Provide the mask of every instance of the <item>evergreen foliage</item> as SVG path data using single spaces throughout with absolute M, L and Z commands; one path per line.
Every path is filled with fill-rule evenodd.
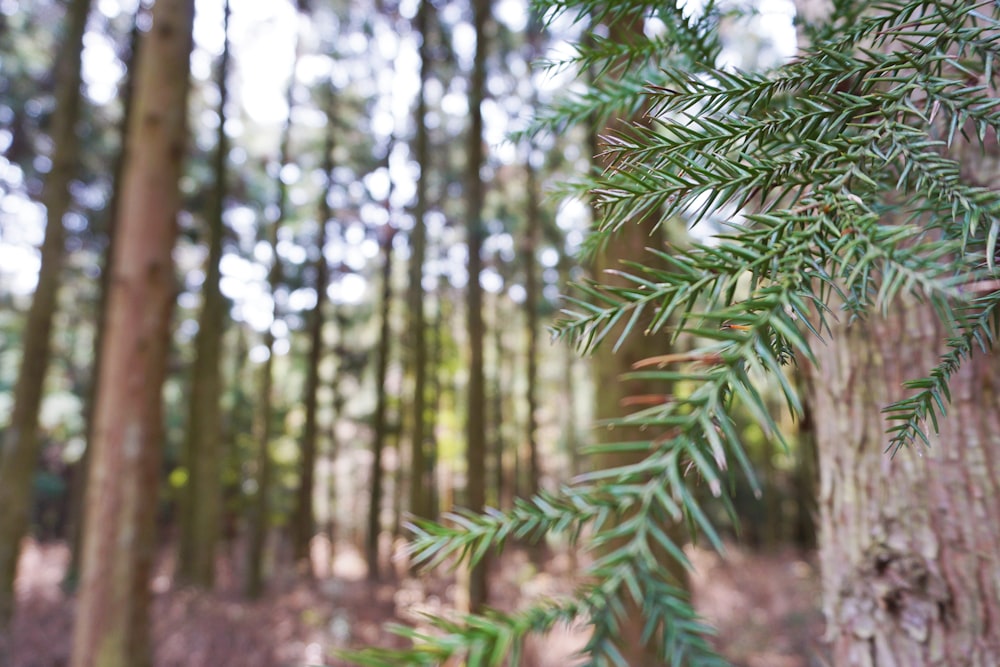
M 473 665 L 515 664 L 523 637 L 561 622 L 590 624 L 593 632 L 585 653 L 587 666 L 623 665 L 614 642 L 621 624 L 640 623 L 665 665 L 721 665 L 687 599 L 666 577 L 656 553 L 685 560 L 662 526 L 683 520 L 721 550 L 722 544 L 691 486 L 706 483 L 719 502 L 726 503 L 733 475 L 754 476 L 732 419 L 737 409 L 749 413 L 767 435 L 780 441 L 781 433 L 759 387 L 765 375 L 778 383 L 791 413 L 802 410 L 785 368 L 826 342 L 830 318 L 865 318 L 909 297 L 931 302 L 950 335 L 939 365 L 909 382 L 911 397 L 886 407 L 888 452 L 922 442 L 948 409 L 948 380 L 976 346 L 991 349 L 1000 323 L 1000 281 L 996 269 L 1000 192 L 963 174 L 959 150 L 997 151 L 1000 111 L 996 96 L 1000 3 L 917 0 L 837 1 L 830 21 L 802 27 L 809 43 L 793 61 L 762 74 L 715 67 L 722 10 L 713 3 L 693 17 L 678 3 L 555 0 L 545 16 L 569 14 L 592 25 L 657 16 L 669 29 L 643 42 L 617 45 L 595 36 L 582 39 L 573 58 L 552 65 L 598 72 L 594 85 L 555 104 L 536 124 L 536 131 L 560 130 L 569 124 L 645 112 L 639 122 L 615 124 L 603 137 L 605 170 L 572 186 L 594 197 L 602 215 L 591 248 L 626 225 L 655 214 L 658 220 L 721 221 L 725 232 L 689 247 L 651 248 L 648 263 L 620 267 L 630 286 L 610 287 L 597 280 L 582 285 L 570 299 L 557 334 L 587 353 L 613 335 L 660 337 L 665 348 L 681 333 L 698 341 L 692 351 L 650 357 L 636 364 L 635 375 L 690 386 L 687 395 L 665 396 L 615 423 L 643 427 L 650 440 L 616 444 L 648 452 L 641 464 L 583 475 L 574 486 L 519 502 L 510 513 L 454 513 L 441 524 L 415 524 L 412 556 L 429 567 L 464 558 L 474 563 L 512 537 L 537 537 L 549 531 L 588 532 L 590 545 L 615 545 L 591 565 L 575 598 L 543 603 L 519 613 L 432 620 L 433 635 L 400 629 L 415 645 L 402 651 L 369 650 L 349 656 L 361 665 L 439 664 L 456 656 Z M 625 617 L 630 597 L 642 611 L 642 619 Z

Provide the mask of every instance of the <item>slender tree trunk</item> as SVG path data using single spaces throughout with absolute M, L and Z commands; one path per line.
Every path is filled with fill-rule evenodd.
M 427 353 L 425 303 L 423 284 L 423 267 L 426 257 L 426 223 L 428 179 L 432 168 L 429 144 L 429 134 L 425 120 L 427 112 L 426 88 L 431 68 L 431 37 L 428 16 L 433 7 L 428 0 L 422 0 L 415 19 L 415 29 L 421 37 L 419 53 L 421 59 L 420 78 L 421 84 L 416 107 L 415 157 L 421 169 L 421 174 L 416 183 L 416 199 L 414 211 L 414 226 L 410 236 L 409 280 L 407 296 L 413 370 L 413 393 L 411 415 L 411 450 L 410 510 L 416 517 L 427 518 L 431 515 L 428 496 L 429 482 L 426 475 L 426 439 Z
M 188 477 L 180 502 L 180 532 L 177 577 L 181 583 L 187 583 L 210 590 L 214 582 L 216 545 L 220 531 L 222 434 L 220 410 L 220 400 L 222 392 L 221 362 L 222 342 L 228 308 L 220 287 L 221 274 L 220 267 L 225 229 L 223 219 L 225 204 L 229 142 L 225 131 L 226 107 L 228 99 L 227 79 L 230 59 L 228 33 L 230 11 L 228 0 L 224 4 L 224 42 L 218 74 L 219 105 L 217 109 L 219 123 L 213 169 L 215 176 L 215 189 L 208 218 L 208 255 L 203 286 L 203 300 L 195 346 L 195 359 L 192 369 L 188 425 L 184 453 Z
M 528 458 L 528 484 L 525 495 L 532 496 L 538 493 L 540 486 L 540 465 L 538 452 L 537 431 L 538 426 L 537 419 L 538 401 L 537 396 L 538 370 L 538 339 L 540 290 L 538 276 L 538 261 L 536 255 L 542 222 L 539 203 L 539 196 L 536 171 L 531 162 L 530 150 L 525 166 L 526 174 L 526 196 L 527 200 L 526 222 L 527 226 L 522 249 L 522 259 L 525 264 L 525 326 L 527 335 L 526 394 L 525 398 L 527 411 L 525 434 Z
M 293 545 L 295 558 L 301 565 L 304 561 L 312 573 L 309 545 L 315 532 L 314 481 L 317 451 L 317 434 L 318 392 L 320 384 L 319 370 L 323 352 L 324 306 L 326 302 L 326 290 L 329 280 L 329 267 L 324 251 L 326 244 L 326 225 L 332 215 L 325 188 L 319 199 L 319 226 L 317 242 L 318 252 L 315 262 L 315 282 L 316 302 L 309 316 L 310 349 L 307 361 L 307 376 L 304 401 L 305 405 L 305 420 L 300 463 L 301 475 L 297 495 L 296 509 L 293 518 Z M 333 154 L 336 129 L 333 111 L 333 92 L 331 87 L 326 103 L 327 111 L 327 134 L 324 150 L 323 167 L 329 183 L 333 180 Z
M 256 492 L 250 512 L 247 567 L 244 585 L 245 596 L 252 599 L 259 597 L 264 590 L 263 569 L 267 539 L 270 526 L 270 506 L 269 502 L 272 468 L 270 449 L 273 398 L 272 394 L 273 376 L 274 336 L 270 329 L 265 334 L 267 358 L 261 369 L 259 396 L 255 414 L 258 421 L 255 430 L 258 447 L 256 461 Z M 272 261 L 269 273 L 270 291 L 273 299 L 283 280 L 282 264 L 278 251 L 279 234 L 287 213 L 288 205 L 288 188 L 280 176 L 281 169 L 291 160 L 291 136 L 294 101 L 295 78 L 299 57 L 299 48 L 296 42 L 286 97 L 288 114 L 281 136 L 277 175 L 275 180 L 277 192 L 277 207 L 275 219 L 269 226 L 267 236 L 271 251 Z M 272 307 L 275 320 L 279 314 L 276 302 Z
M 68 4 L 64 37 L 55 68 L 56 103 L 52 119 L 53 164 L 45 182 L 42 199 L 47 211 L 47 222 L 41 250 L 41 263 L 37 286 L 24 329 L 21 364 L 14 392 L 11 420 L 0 441 L 0 629 L 6 626 L 14 611 L 14 582 L 21 541 L 27 532 L 32 493 L 31 483 L 39 454 L 38 417 L 51 350 L 51 332 L 61 282 L 64 260 L 65 232 L 62 221 L 71 204 L 70 183 L 76 170 L 80 144 L 76 129 L 81 103 L 81 57 L 83 36 L 91 5 L 90 0 L 75 0 Z
M 569 345 L 563 345 L 562 377 L 563 383 L 561 400 L 562 410 L 560 421 L 567 468 L 570 476 L 574 476 L 580 472 L 580 463 L 578 439 L 577 396 L 577 365 L 578 356 L 575 350 Z M 559 262 L 560 289 L 568 289 L 570 282 L 570 268 L 572 260 L 565 252 L 561 252 Z
M 434 371 L 430 379 L 430 418 L 428 422 L 428 447 L 425 473 L 428 483 L 429 518 L 436 520 L 440 512 L 442 495 L 438 483 L 438 460 L 437 415 L 441 414 L 441 405 L 444 393 L 444 384 L 442 377 L 446 372 L 443 367 L 444 349 L 444 332 L 445 322 L 444 311 L 445 305 L 439 291 L 434 300 L 436 305 L 432 327 L 433 337 L 429 350 L 430 366 Z
M 272 432 L 271 426 L 273 373 L 274 335 L 269 331 L 264 334 L 267 357 L 260 367 L 258 390 L 254 416 L 253 432 L 257 447 L 254 467 L 255 491 L 249 507 L 247 547 L 247 561 L 244 582 L 244 594 L 251 599 L 259 598 L 264 589 L 264 566 L 267 537 L 270 529 L 270 505 L 269 501 L 272 473 L 272 463 L 270 451 Z
M 331 385 L 333 415 L 330 426 L 330 448 L 329 455 L 331 482 L 329 486 L 329 497 L 330 519 L 328 531 L 331 547 L 331 569 L 335 559 L 337 544 L 340 535 L 336 521 L 339 504 L 339 489 L 336 476 L 336 467 L 342 446 L 338 432 L 338 424 L 344 415 L 345 397 L 339 379 L 344 366 L 343 361 L 346 352 L 345 341 L 345 334 L 348 322 L 342 307 L 334 305 L 334 317 L 337 340 L 334 350 L 334 357 L 341 361 L 334 375 Z
M 810 382 L 820 469 L 820 549 L 825 610 L 834 660 L 837 667 L 924 667 L 931 666 L 966 667 L 1000 665 L 1000 583 L 1000 506 L 996 501 L 1000 480 L 1000 356 L 975 354 L 951 382 L 952 405 L 929 449 L 919 445 L 890 457 L 880 407 L 905 396 L 900 384 L 937 365 L 946 333 L 929 307 L 910 303 L 882 318 L 836 327 L 828 344 L 816 346 L 817 360 Z
M 390 348 L 391 329 L 392 271 L 392 249 L 395 230 L 387 225 L 379 229 L 382 234 L 381 245 L 383 257 L 382 278 L 382 291 L 380 303 L 381 324 L 376 357 L 376 390 L 377 394 L 374 423 L 373 453 L 368 521 L 366 540 L 366 556 L 369 578 L 375 580 L 380 577 L 378 543 L 381 530 L 381 514 L 383 490 L 383 481 L 382 456 L 388 432 L 386 416 L 388 398 L 386 386 Z M 420 469 L 414 466 L 411 471 L 411 477 L 420 477 Z
M 142 38 L 139 51 L 134 115 L 128 129 L 130 151 L 126 157 L 117 234 L 120 245 L 112 268 L 102 372 L 95 410 L 94 441 L 87 494 L 82 578 L 73 639 L 72 667 L 147 667 L 152 661 L 149 631 L 150 574 L 153 560 L 155 517 L 163 435 L 161 391 L 166 372 L 171 314 L 175 298 L 172 257 L 180 199 L 178 185 L 185 151 L 187 96 L 194 10 L 193 0 L 159 0 L 152 11 L 152 28 Z
M 506 492 L 512 497 L 518 493 L 521 484 L 519 477 L 515 474 L 511 484 L 505 484 L 505 471 L 504 460 L 508 449 L 506 439 L 504 401 L 504 388 L 513 383 L 508 383 L 505 371 L 510 359 L 504 343 L 503 308 L 503 295 L 502 291 L 493 296 L 492 320 L 493 366 L 493 379 L 491 391 L 491 422 L 489 430 L 492 435 L 492 467 L 492 478 L 486 492 L 487 502 L 499 508 L 505 500 L 504 496 Z M 516 460 L 520 452 L 513 451 Z
M 482 268 L 481 250 L 485 231 L 483 222 L 484 186 L 480 173 L 484 160 L 482 103 L 484 98 L 487 50 L 487 28 L 491 11 L 490 0 L 473 0 L 473 24 L 476 36 L 475 56 L 469 86 L 469 109 L 470 121 L 467 138 L 467 160 L 466 203 L 468 260 L 467 319 L 470 353 L 466 454 L 467 472 L 466 506 L 472 511 L 481 512 L 485 505 L 486 478 L 485 473 L 486 441 L 485 424 L 484 329 L 482 307 L 482 289 L 479 281 Z M 469 571 L 468 581 L 469 609 L 479 611 L 488 597 L 486 562 Z
M 817 479 L 818 475 L 815 436 L 815 421 L 813 417 L 813 408 L 806 395 L 804 373 L 798 372 L 798 382 L 803 408 L 803 412 L 797 425 L 795 452 L 794 488 L 796 512 L 792 535 L 793 540 L 800 549 L 805 550 L 815 549 L 817 542 Z

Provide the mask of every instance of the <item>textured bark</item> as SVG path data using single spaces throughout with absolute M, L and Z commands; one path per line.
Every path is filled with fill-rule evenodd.
M 81 57 L 83 36 L 91 4 L 90 0 L 75 0 L 68 4 L 65 32 L 55 68 L 56 86 L 51 138 L 55 148 L 52 157 L 52 168 L 45 181 L 42 197 L 47 213 L 47 222 L 41 250 L 41 262 L 37 287 L 25 323 L 20 369 L 14 392 L 11 419 L 0 441 L 0 628 L 5 627 L 13 614 L 15 598 L 14 583 L 21 541 L 27 532 L 32 493 L 32 481 L 39 453 L 38 418 L 51 349 L 50 339 L 64 262 L 65 231 L 62 220 L 71 203 L 70 183 L 77 168 L 80 141 L 76 132 L 81 102 Z
M 829 344 L 816 346 L 817 366 L 810 371 L 810 394 L 819 469 L 819 549 L 823 583 L 823 606 L 836 667 L 983 667 L 1000 664 L 1000 506 L 996 501 L 1000 486 L 1000 357 L 976 352 L 949 384 L 952 401 L 929 448 L 919 444 L 890 456 L 881 407 L 907 396 L 901 383 L 924 375 L 938 363 L 948 332 L 930 307 L 909 301 L 894 306 L 887 316 L 835 327 Z M 997 144 L 982 148 L 960 138 L 951 149 L 962 166 L 963 179 L 996 189 L 1000 175 Z M 795 0 L 799 15 L 814 21 L 824 20 L 832 6 L 821 0 Z
M 87 493 L 82 577 L 73 640 L 71 667 L 144 667 L 151 664 L 149 633 L 149 585 L 154 547 L 153 537 L 162 442 L 162 385 L 165 378 L 171 316 L 175 294 L 172 256 L 180 200 L 178 186 L 185 150 L 187 97 L 194 8 L 193 0 L 158 0 L 152 12 L 152 27 L 142 38 L 138 54 L 134 114 L 129 125 L 129 152 L 126 156 L 117 230 L 119 247 L 112 270 L 100 384 L 95 407 L 94 439 Z
M 484 509 L 486 485 L 485 461 L 487 452 L 485 426 L 484 329 L 482 307 L 483 294 L 479 280 L 482 269 L 481 249 L 485 231 L 483 222 L 484 186 L 480 173 L 484 163 L 482 102 L 485 94 L 485 76 L 487 52 L 487 26 L 490 14 L 490 0 L 473 0 L 473 24 L 476 36 L 475 58 L 469 84 L 469 108 L 470 122 L 467 135 L 466 200 L 468 261 L 467 320 L 470 354 L 466 452 L 467 472 L 466 506 L 473 511 L 480 512 Z M 488 597 L 485 562 L 470 570 L 468 579 L 469 609 L 479 611 Z
M 219 104 L 217 110 L 219 122 L 214 160 L 215 188 L 208 217 L 208 239 L 209 251 L 202 290 L 203 298 L 195 344 L 195 359 L 192 369 L 188 424 L 184 453 L 188 474 L 187 485 L 182 491 L 179 516 L 180 532 L 177 580 L 210 590 L 214 582 L 215 553 L 220 531 L 222 500 L 221 482 L 222 434 L 220 403 L 222 392 L 221 361 L 222 341 L 228 309 L 220 287 L 220 264 L 223 252 L 224 223 L 223 218 L 226 189 L 229 141 L 225 131 L 225 109 L 228 98 L 227 79 L 230 59 L 228 33 L 230 12 L 228 0 L 224 8 L 224 42 L 218 75 Z
M 811 386 L 820 469 L 820 547 L 825 613 L 837 667 L 984 667 L 1000 664 L 1000 506 L 996 501 L 1000 488 L 1000 357 L 976 355 L 950 383 L 953 402 L 930 449 L 917 445 L 892 457 L 885 452 L 888 440 L 879 408 L 904 396 L 901 384 L 935 366 L 946 334 L 929 307 L 912 304 L 885 317 L 836 329 L 829 346 L 817 346 L 818 366 L 812 371 Z

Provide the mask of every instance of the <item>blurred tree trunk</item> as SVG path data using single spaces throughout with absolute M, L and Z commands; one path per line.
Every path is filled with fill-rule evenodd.
M 427 88 L 431 67 L 431 39 L 429 13 L 434 9 L 428 0 L 422 0 L 415 19 L 415 29 L 421 36 L 419 55 L 421 60 L 420 73 L 420 89 L 416 103 L 415 158 L 420 167 L 420 175 L 416 183 L 416 200 L 413 213 L 414 225 L 410 238 L 409 278 L 407 295 L 411 360 L 413 367 L 413 391 L 411 415 L 411 448 L 410 511 L 415 517 L 426 518 L 430 517 L 429 482 L 427 476 L 426 445 L 427 421 L 426 399 L 427 393 L 427 353 L 425 303 L 423 284 L 423 268 L 426 257 L 426 222 L 428 181 L 432 166 L 429 144 L 429 132 L 426 125 L 427 105 Z
M 483 223 L 484 185 L 480 172 L 484 163 L 482 103 L 485 95 L 487 44 L 487 28 L 491 11 L 490 0 L 473 0 L 473 25 L 476 36 L 476 49 L 469 85 L 469 111 L 470 119 L 467 138 L 466 191 L 467 238 L 468 254 L 467 323 L 470 351 L 466 454 L 467 462 L 466 507 L 478 513 L 483 511 L 485 504 L 486 477 L 485 473 L 486 443 L 485 425 L 484 328 L 482 308 L 483 291 L 479 281 L 482 270 L 481 251 L 486 228 Z M 486 601 L 488 595 L 486 566 L 485 561 L 468 573 L 469 610 L 479 611 Z
M 317 450 L 318 393 L 320 385 L 320 375 L 319 370 L 323 354 L 323 343 L 324 307 L 326 302 L 329 279 L 329 267 L 324 251 L 326 244 L 326 226 L 332 215 L 330 208 L 327 189 L 323 188 L 320 195 L 318 208 L 319 226 L 316 245 L 318 252 L 314 265 L 316 302 L 309 314 L 309 326 L 310 346 L 307 362 L 307 376 L 304 400 L 305 408 L 305 420 L 301 452 L 300 473 L 300 483 L 297 490 L 296 507 L 292 520 L 294 557 L 301 566 L 304 562 L 308 572 L 313 573 L 310 559 L 310 544 L 316 528 L 314 505 L 314 485 Z M 332 184 L 334 167 L 333 157 L 336 128 L 334 121 L 334 95 L 331 83 L 325 103 L 327 111 L 327 131 L 324 149 L 323 168 L 328 184 Z
M 886 451 L 886 423 L 879 408 L 906 395 L 900 384 L 936 366 L 946 332 L 928 305 L 910 303 L 872 321 L 835 325 L 827 345 L 815 346 L 817 361 L 810 381 L 819 462 L 820 552 L 827 631 L 837 667 L 928 667 L 934 665 L 965 667 L 1000 664 L 1000 599 L 996 582 L 1000 566 L 1000 505 L 996 502 L 1000 463 L 1000 355 L 973 354 L 950 384 L 952 402 L 929 449 L 920 444 L 891 456 Z
M 128 53 L 123 57 L 126 72 L 120 94 L 123 104 L 122 116 L 118 124 L 120 144 L 114 163 L 111 195 L 106 214 L 106 246 L 100 274 L 99 294 L 95 317 L 94 353 L 91 376 L 84 411 L 87 444 L 81 458 L 74 467 L 71 483 L 70 514 L 69 522 L 70 560 L 63 581 L 64 588 L 71 591 L 76 588 L 81 564 L 84 512 L 84 499 L 93 435 L 94 407 L 102 362 L 104 329 L 104 315 L 110 289 L 110 268 L 114 262 L 116 229 L 125 155 L 127 151 L 128 127 L 132 113 L 135 63 L 140 35 L 140 17 L 149 11 L 140 6 L 134 14 L 130 32 Z
M 222 342 L 228 310 L 220 285 L 221 275 L 220 268 L 225 230 L 223 219 L 227 189 L 227 167 L 229 143 L 225 128 L 230 56 L 228 34 L 230 10 L 228 0 L 224 3 L 223 46 L 218 72 L 219 103 L 217 109 L 219 122 L 213 168 L 215 187 L 208 216 L 208 255 L 203 286 L 203 300 L 195 343 L 195 359 L 192 369 L 188 426 L 183 453 L 188 474 L 186 486 L 181 490 L 179 520 L 179 549 L 176 575 L 179 581 L 209 590 L 214 584 L 216 546 L 220 529 L 222 492 L 221 487 L 221 465 L 223 446 L 220 401 L 222 393 L 221 360 Z
M 563 385 L 560 399 L 561 411 L 560 424 L 568 474 L 572 477 L 580 472 L 580 464 L 577 413 L 577 379 L 578 353 L 569 345 L 563 345 L 562 373 Z M 571 282 L 571 268 L 574 263 L 572 257 L 561 247 L 558 266 L 560 286 L 560 291 L 567 290 Z M 565 244 L 564 240 L 560 239 L 561 244 Z
M 244 580 L 244 594 L 251 599 L 259 598 L 264 588 L 264 567 L 266 542 L 270 527 L 270 505 L 269 501 L 272 472 L 270 445 L 271 437 L 274 336 L 270 330 L 264 333 L 264 343 L 268 355 L 259 369 L 258 392 L 254 413 L 253 434 L 257 449 L 253 468 L 254 472 L 255 490 L 248 508 L 247 535 L 247 562 Z
M 486 493 L 486 502 L 496 507 L 502 507 L 508 494 L 511 505 L 519 487 L 518 466 L 512 479 L 506 481 L 505 458 L 508 454 L 506 433 L 504 404 L 505 388 L 513 384 L 507 382 L 505 369 L 509 368 L 511 356 L 505 344 L 503 333 L 509 320 L 505 322 L 503 304 L 504 299 L 503 290 L 499 290 L 493 297 L 492 319 L 493 369 L 493 380 L 490 394 L 491 402 L 489 431 L 492 435 L 491 440 L 492 475 Z M 495 267 L 499 273 L 501 267 L 501 261 L 498 256 Z M 515 461 L 519 453 L 514 451 Z
M 816 525 L 818 517 L 817 500 L 817 457 L 815 437 L 815 424 L 812 413 L 814 408 L 806 397 L 809 392 L 804 381 L 805 371 L 798 371 L 798 386 L 803 406 L 803 412 L 797 424 L 795 451 L 795 466 L 793 484 L 795 499 L 795 520 L 792 530 L 792 540 L 802 551 L 815 549 L 817 544 Z
M 438 485 L 439 474 L 438 461 L 437 419 L 441 412 L 446 383 L 443 378 L 448 377 L 448 372 L 443 366 L 444 353 L 445 317 L 444 313 L 445 303 L 441 296 L 439 284 L 434 300 L 434 318 L 431 328 L 433 335 L 428 351 L 430 367 L 433 371 L 429 382 L 430 396 L 429 404 L 428 441 L 426 472 L 428 483 L 428 500 L 429 518 L 436 520 L 441 512 L 442 491 Z
M 539 235 L 543 224 L 540 208 L 536 169 L 532 164 L 533 147 L 529 146 L 529 151 L 525 165 L 526 187 L 526 226 L 521 253 L 525 274 L 525 325 L 527 337 L 526 390 L 525 398 L 527 411 L 525 430 L 525 440 L 527 448 L 527 485 L 522 496 L 531 497 L 538 493 L 540 486 L 540 465 L 538 451 L 537 433 L 538 425 L 537 421 L 538 401 L 537 395 L 538 371 L 538 336 L 539 320 L 538 315 L 541 292 L 539 284 L 537 250 L 539 243 Z
M 267 357 L 260 371 L 258 402 L 256 406 L 254 435 L 257 442 L 257 449 L 255 465 L 256 483 L 255 495 L 250 507 L 248 526 L 248 553 L 244 584 L 244 594 L 252 600 L 263 594 L 264 584 L 263 580 L 265 552 L 270 525 L 270 490 L 272 474 L 271 440 L 272 434 L 274 333 L 273 326 L 264 334 L 264 343 L 267 350 Z M 280 230 L 285 221 L 288 208 L 288 187 L 281 177 L 281 172 L 291 158 L 291 138 L 294 103 L 295 78 L 300 54 L 297 40 L 286 95 L 288 114 L 281 134 L 278 164 L 275 177 L 275 183 L 277 195 L 275 219 L 267 228 L 267 238 L 271 252 L 271 265 L 268 277 L 272 299 L 276 299 L 278 290 L 283 281 L 282 263 L 278 251 Z M 278 305 L 275 300 L 272 305 L 275 320 L 279 314 Z
M 93 451 L 87 493 L 82 579 L 73 640 L 71 667 L 146 667 L 152 663 L 149 627 L 150 578 L 154 552 L 154 534 L 163 436 L 162 387 L 166 372 L 171 316 L 176 293 L 172 259 L 180 200 L 178 186 L 185 151 L 187 99 L 194 10 L 194 0 L 158 0 L 152 12 L 152 29 L 142 37 L 138 53 L 134 113 L 128 130 L 130 150 L 124 167 L 116 252 L 108 303 L 102 372 L 95 409 Z
M 369 578 L 373 580 L 380 579 L 378 546 L 381 529 L 381 515 L 384 477 L 382 460 L 384 447 L 388 432 L 386 415 L 388 398 L 386 387 L 392 330 L 391 325 L 392 277 L 392 250 L 395 231 L 391 226 L 385 225 L 379 229 L 381 235 L 380 242 L 383 257 L 382 276 L 382 290 L 380 302 L 380 332 L 376 355 L 376 405 L 374 417 L 373 453 L 368 521 L 366 540 L 366 557 Z M 411 478 L 419 477 L 419 469 L 415 467 L 411 470 Z
M 336 466 L 342 446 L 338 431 L 339 421 L 343 418 L 346 399 L 340 383 L 340 377 L 345 367 L 344 361 L 346 353 L 346 334 L 348 319 L 343 307 L 333 303 L 335 329 L 337 341 L 334 347 L 334 356 L 339 362 L 331 382 L 331 401 L 333 413 L 330 426 L 329 460 L 331 480 L 329 487 L 329 507 L 330 519 L 328 529 L 328 535 L 331 546 L 331 569 L 335 560 L 337 541 L 339 537 L 338 527 L 336 521 L 339 504 L 339 490 L 336 477 Z
M 626 381 L 621 376 L 631 371 L 634 363 L 653 354 L 663 353 L 662 342 L 638 335 L 629 335 L 615 352 L 613 348 L 624 326 L 624 321 L 613 330 L 595 352 L 592 365 L 595 391 L 594 419 L 599 423 L 619 418 L 633 410 L 630 404 L 635 396 L 668 395 L 672 388 L 664 383 L 633 379 Z M 632 283 L 615 274 L 628 262 L 650 263 L 651 257 L 646 247 L 661 248 L 666 243 L 666 233 L 660 220 L 652 216 L 623 227 L 595 254 L 591 269 L 594 278 L 609 286 L 625 286 Z M 641 638 L 642 623 L 636 622 L 623 627 L 619 647 L 631 667 L 659 667 L 655 648 L 645 645 Z M 604 451 L 594 456 L 591 464 L 596 470 L 633 465 L 645 458 L 647 452 L 632 449 Z M 649 441 L 650 436 L 636 428 L 616 428 L 612 429 L 599 428 L 594 438 L 600 443 Z M 610 29 L 610 38 L 613 42 L 625 44 L 642 35 L 642 24 L 638 22 L 618 21 Z M 688 574 L 684 566 L 665 552 L 659 560 L 675 586 L 684 589 L 689 585 Z M 667 535 L 678 544 L 684 544 L 687 535 L 685 526 L 679 522 L 665 528 Z M 591 134 L 592 156 L 599 153 L 597 135 Z M 620 542 L 612 540 L 600 552 L 621 547 Z M 627 613 L 641 619 L 641 612 L 633 606 Z M 661 548 L 652 543 L 653 552 L 663 553 Z M 613 126 L 617 121 L 612 119 L 608 124 Z
M 65 231 L 62 221 L 71 204 L 72 198 L 69 187 L 77 167 L 80 141 L 76 129 L 81 103 L 81 59 L 83 36 L 91 5 L 90 0 L 74 0 L 68 4 L 63 37 L 55 66 L 55 105 L 51 121 L 53 146 L 52 167 L 45 181 L 41 199 L 47 211 L 47 222 L 41 250 L 41 262 L 37 286 L 24 329 L 20 369 L 14 391 L 11 419 L 0 440 L 0 628 L 4 628 L 14 612 L 14 583 L 21 542 L 28 529 L 34 473 L 39 455 L 38 418 L 51 350 L 51 332 L 62 276 L 65 248 Z
M 229 372 L 222 375 L 229 377 L 226 393 L 229 409 L 224 412 L 223 427 L 224 457 L 222 469 L 230 473 L 222 475 L 223 483 L 222 488 L 221 537 L 225 542 L 225 551 L 233 562 L 238 562 L 242 545 L 239 541 L 240 512 L 243 507 L 243 481 L 239 473 L 245 461 L 241 446 L 245 440 L 252 440 L 254 431 L 254 408 L 251 394 L 253 386 L 252 364 L 249 360 L 249 332 L 245 326 L 235 326 L 230 328 L 232 340 L 228 344 L 230 361 Z

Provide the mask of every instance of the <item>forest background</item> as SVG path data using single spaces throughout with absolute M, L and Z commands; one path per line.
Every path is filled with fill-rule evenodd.
M 194 592 L 208 589 L 241 601 L 264 596 L 322 641 L 264 647 L 264 652 L 300 651 L 289 659 L 335 662 L 334 648 L 386 641 L 376 622 L 437 605 L 518 604 L 517 590 L 554 570 L 558 587 L 571 579 L 577 553 L 560 537 L 493 566 L 494 592 L 413 577 L 400 555 L 407 517 L 435 517 L 457 505 L 504 507 L 588 470 L 593 418 L 629 408 L 591 379 L 622 371 L 617 361 L 581 359 L 571 347 L 546 340 L 567 285 L 593 271 L 578 259 L 592 217 L 588 202 L 555 187 L 591 169 L 599 128 L 585 123 L 561 132 L 517 136 L 544 105 L 577 88 L 578 71 L 539 66 L 564 54 L 582 27 L 569 19 L 546 26 L 517 0 L 494 3 L 481 25 L 467 3 L 232 2 L 197 2 L 186 104 L 188 123 L 171 294 L 175 302 L 163 388 L 162 449 L 148 493 L 157 528 L 154 598 L 180 600 L 180 610 L 219 602 Z M 43 589 L 62 607 L 77 584 L 84 522 L 86 471 L 95 418 L 94 389 L 108 300 L 133 82 L 135 46 L 150 22 L 150 7 L 112 1 L 8 2 L 0 6 L 2 193 L 0 204 L 0 409 L 5 451 L 0 474 L 0 622 L 14 628 L 0 649 L 14 664 L 28 664 L 38 647 L 21 638 L 65 634 L 66 616 L 41 624 L 31 617 Z M 762 484 L 760 501 L 749 487 L 734 490 L 744 546 L 768 550 L 812 547 L 815 467 L 806 424 L 785 420 L 790 448 L 776 448 L 748 418 L 741 434 Z M 724 26 L 725 64 L 757 69 L 787 58 L 795 49 L 790 3 L 767 2 L 754 15 Z M 218 646 L 181 635 L 189 664 L 211 664 Z M 35 588 L 25 571 L 52 562 L 62 588 Z M 789 660 L 810 664 L 809 628 L 793 637 Z M 794 565 L 809 579 L 809 557 L 781 554 L 760 567 Z M 680 219 L 670 226 L 670 243 L 686 244 L 688 229 Z M 303 591 L 332 590 L 327 598 L 275 602 Z M 806 607 L 789 612 L 811 620 L 815 591 L 805 588 Z M 734 519 L 720 509 L 716 521 L 735 538 Z M 697 229 L 698 239 L 712 236 L 718 223 L 708 219 Z M 369 617 L 364 604 L 377 592 L 383 604 Z M 642 355 L 662 353 L 666 344 L 650 339 Z M 735 660 L 752 660 L 756 648 L 736 647 Z M 161 626 L 158 665 L 168 660 Z M 344 594 L 344 580 L 368 587 Z M 61 210 L 62 229 L 44 222 Z M 65 659 L 69 645 L 45 648 Z

